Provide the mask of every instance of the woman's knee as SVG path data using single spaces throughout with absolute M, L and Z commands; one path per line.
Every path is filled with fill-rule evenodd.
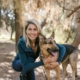
M 21 72 L 22 71 L 22 67 L 21 62 L 20 60 L 16 60 L 12 62 L 12 68 L 16 71 Z

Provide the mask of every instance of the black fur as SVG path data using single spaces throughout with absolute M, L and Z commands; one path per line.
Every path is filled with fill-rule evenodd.
M 75 50 L 77 49 L 71 45 L 67 44 L 61 44 L 66 48 L 66 52 L 61 62 L 63 62 L 69 55 L 73 53 L 74 49 Z

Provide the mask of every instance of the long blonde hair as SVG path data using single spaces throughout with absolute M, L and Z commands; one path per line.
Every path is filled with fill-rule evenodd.
M 40 35 L 41 31 L 41 26 L 38 21 L 34 19 L 31 19 L 27 21 L 24 28 L 23 29 L 23 37 L 26 43 L 26 46 L 29 47 L 30 45 L 30 41 L 26 34 L 26 32 L 25 32 L 28 27 L 29 24 L 33 24 L 36 25 L 37 29 L 38 27 L 38 32 Z M 39 35 L 38 38 L 36 39 L 39 39 Z

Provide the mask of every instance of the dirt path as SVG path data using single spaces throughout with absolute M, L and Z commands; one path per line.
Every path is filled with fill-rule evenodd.
M 16 72 L 12 69 L 11 64 L 12 61 L 15 55 L 15 46 L 13 42 L 9 40 L 0 39 L 0 80 L 17 80 L 17 76 L 20 74 Z
M 0 37 L 0 80 L 19 80 L 17 79 L 19 75 L 19 73 L 14 71 L 11 66 L 11 63 L 16 53 L 15 52 L 15 46 L 14 42 L 11 41 L 7 39 L 1 39 Z M 35 69 L 36 76 L 36 80 L 45 80 L 45 79 L 42 67 L 39 67 Z M 77 72 L 78 76 L 76 79 L 76 80 L 80 80 L 80 58 L 79 56 L 78 64 L 76 65 L 78 65 L 77 69 L 78 73 Z M 71 80 L 71 68 L 69 65 L 67 69 L 68 73 L 68 76 L 66 80 Z M 55 80 L 55 72 L 54 71 L 52 72 L 51 70 L 51 80 L 53 80 L 54 77 L 54 80 Z M 61 78 L 62 76 L 62 68 L 61 70 Z

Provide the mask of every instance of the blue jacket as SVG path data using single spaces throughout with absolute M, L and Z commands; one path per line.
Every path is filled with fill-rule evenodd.
M 23 37 L 20 37 L 19 41 L 18 42 L 18 52 L 14 60 L 15 62 L 15 60 L 19 60 L 20 58 L 22 67 L 22 73 L 23 75 L 27 73 L 28 71 L 33 69 L 44 64 L 42 60 L 38 61 L 40 62 L 35 62 L 36 59 L 39 55 L 40 51 L 40 47 L 38 46 L 36 53 L 33 51 L 31 47 L 26 47 L 25 41 L 24 41 Z M 60 49 L 59 54 L 60 54 L 58 60 L 56 61 L 60 63 L 64 55 L 66 50 L 65 47 L 64 47 L 61 45 L 57 44 L 57 45 L 59 48 Z

